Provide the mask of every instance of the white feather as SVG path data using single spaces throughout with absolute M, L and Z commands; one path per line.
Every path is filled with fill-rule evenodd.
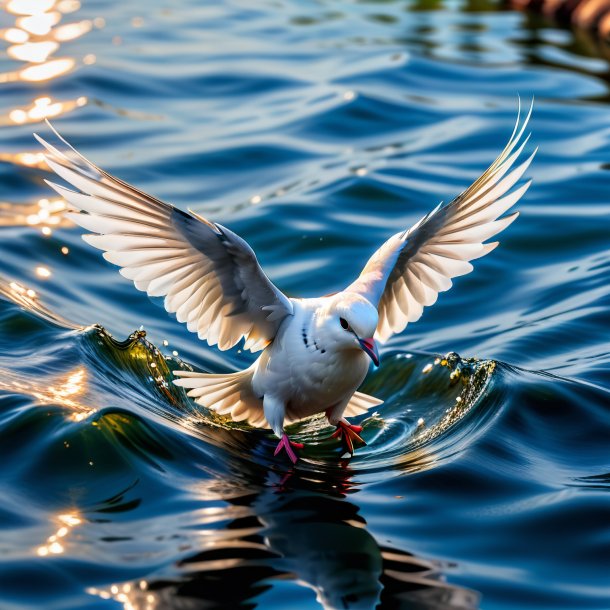
M 468 262 L 486 254 L 497 246 L 497 242 L 485 243 L 490 238 L 507 228 L 518 217 L 518 211 L 502 217 L 525 193 L 530 185 L 530 181 L 511 191 L 530 166 L 536 151 L 520 164 L 516 165 L 530 136 L 523 136 L 531 114 L 531 107 L 524 122 L 517 121 L 506 147 L 484 174 L 459 196 L 447 205 L 440 205 L 407 231 L 394 235 L 371 257 L 358 279 L 346 289 L 362 295 L 378 307 L 380 316 L 376 336 L 383 342 L 394 333 L 402 331 L 408 323 L 416 321 L 421 315 L 423 307 L 432 305 L 440 292 L 448 290 L 452 285 L 451 278 L 471 272 L 473 266 Z M 406 307 L 403 292 L 403 281 L 408 294 Z

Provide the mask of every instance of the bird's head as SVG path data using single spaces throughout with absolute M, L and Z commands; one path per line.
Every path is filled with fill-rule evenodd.
M 336 349 L 344 349 L 348 350 L 355 349 L 364 351 L 371 359 L 375 365 L 379 366 L 379 355 L 373 336 L 377 327 L 378 319 L 377 309 L 366 298 L 354 293 L 339 293 L 332 298 L 324 309 L 323 326 L 323 331 L 326 340 L 332 342 Z

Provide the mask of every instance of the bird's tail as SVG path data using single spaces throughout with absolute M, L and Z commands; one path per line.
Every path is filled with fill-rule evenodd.
M 228 374 L 209 374 L 187 371 L 173 371 L 180 378 L 174 380 L 175 385 L 189 389 L 187 395 L 193 398 L 195 402 L 221 415 L 229 415 L 233 421 L 246 421 L 254 427 L 269 427 L 264 417 L 263 402 L 254 393 L 252 389 L 252 379 L 254 372 L 251 367 L 242 371 Z
M 355 392 L 351 398 L 343 414 L 346 417 L 350 417 L 362 415 L 372 408 L 381 405 L 384 401 L 360 392 Z

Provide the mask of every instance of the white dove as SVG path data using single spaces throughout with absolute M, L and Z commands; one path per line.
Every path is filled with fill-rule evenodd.
M 526 171 L 536 151 L 523 162 L 516 164 L 530 136 L 523 137 L 532 108 L 521 126 L 519 118 L 505 148 L 483 175 L 449 204 L 440 204 L 412 227 L 390 237 L 370 258 L 359 277 L 342 291 L 332 295 L 306 299 L 286 297 L 265 275 L 249 245 L 235 233 L 192 212 L 187 213 L 148 195 L 93 165 L 56 134 L 68 148 L 63 153 L 36 135 L 45 148 L 48 165 L 77 191 L 47 182 L 78 211 L 67 216 L 92 234 L 83 235 L 84 241 L 104 251 L 103 258 L 120 267 L 120 274 L 133 281 L 136 287 L 154 297 L 164 296 L 164 306 L 200 338 L 224 351 L 245 340 L 245 349 L 263 352 L 248 369 L 230 374 L 206 374 L 176 370 L 176 384 L 185 388 L 198 404 L 256 427 L 270 427 L 279 438 L 275 456 L 284 448 L 293 464 L 298 460 L 294 448 L 304 447 L 290 440 L 284 429 L 285 424 L 323 411 L 352 454 L 354 441 L 365 443 L 360 437 L 361 427 L 350 424 L 344 417 L 362 414 L 383 401 L 356 391 L 366 376 L 370 358 L 377 367 L 379 360 L 375 339 L 383 342 L 420 318 L 424 306 L 433 305 L 439 293 L 452 287 L 451 278 L 469 273 L 473 268 L 469 261 L 483 256 L 495 248 L 499 242 L 483 243 L 513 223 L 519 212 L 502 217 L 523 195 L 531 182 L 511 190 Z

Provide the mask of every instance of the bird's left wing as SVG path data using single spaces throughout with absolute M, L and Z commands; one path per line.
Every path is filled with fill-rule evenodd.
M 436 301 L 439 292 L 448 290 L 452 285 L 451 278 L 469 273 L 473 268 L 469 261 L 483 256 L 495 248 L 499 242 L 483 243 L 488 239 L 500 232 L 516 219 L 518 211 L 502 217 L 523 195 L 529 186 L 530 181 L 511 191 L 527 169 L 536 151 L 518 165 L 518 160 L 529 138 L 524 133 L 531 114 L 531 107 L 522 125 L 518 117 L 512 136 L 504 149 L 495 161 L 470 187 L 448 204 L 438 206 L 410 229 L 396 234 L 386 241 L 369 260 L 357 280 L 345 290 L 361 294 L 378 307 L 379 317 L 376 336 L 383 343 L 393 334 L 400 332 L 411 322 L 417 321 L 422 314 L 424 306 L 430 306 Z
M 232 231 L 192 213 L 187 213 L 150 196 L 103 171 L 74 150 L 56 133 L 68 148 L 64 154 L 38 136 L 38 141 L 47 149 L 46 158 L 50 168 L 79 191 L 73 191 L 53 183 L 48 184 L 79 211 L 69 215 L 77 224 L 93 233 L 82 238 L 90 244 L 104 251 L 104 258 L 121 268 L 119 273 L 133 281 L 136 287 L 152 296 L 165 296 L 164 307 L 200 337 L 223 350 L 233 347 L 244 337 L 246 350 L 258 351 L 273 339 L 282 320 L 293 313 L 292 303 L 265 275 L 249 245 Z

